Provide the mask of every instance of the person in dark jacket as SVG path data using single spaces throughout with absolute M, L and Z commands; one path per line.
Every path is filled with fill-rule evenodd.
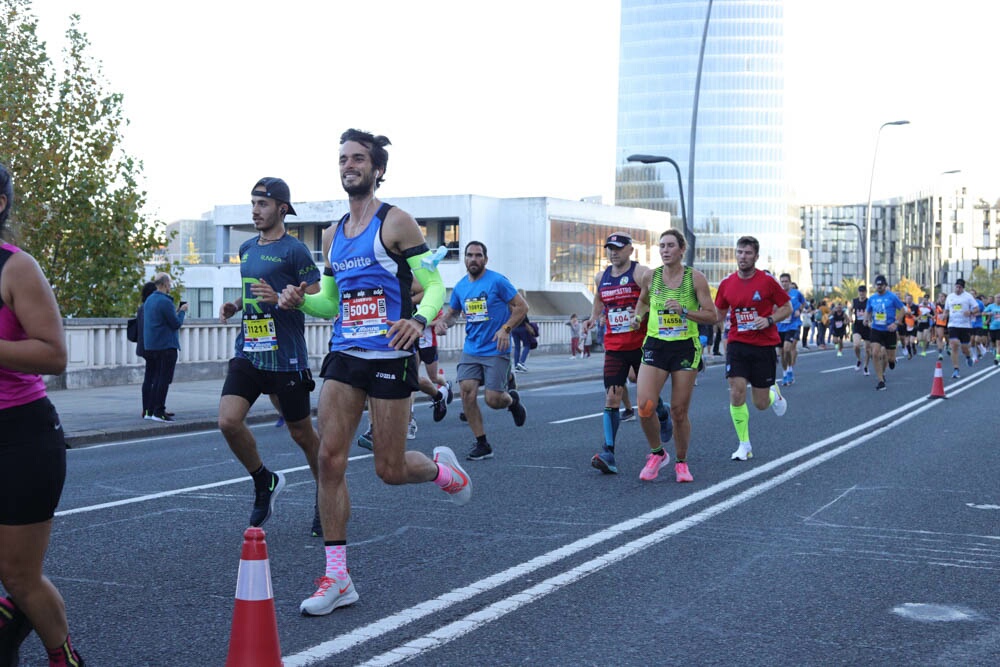
M 142 415 L 144 419 L 152 419 L 153 413 L 153 407 L 150 400 L 154 376 L 154 365 L 147 359 L 144 344 L 143 326 L 144 322 L 144 305 L 149 296 L 156 291 L 156 284 L 148 280 L 141 289 L 141 303 L 136 312 L 137 329 L 136 352 L 137 356 L 144 359 L 145 369 L 141 392 L 143 409 Z
M 524 372 L 528 370 L 525 363 L 531 350 L 530 344 L 533 337 L 537 338 L 537 325 L 530 322 L 527 316 L 517 325 L 513 328 L 511 336 L 513 343 L 513 356 L 512 360 L 515 365 L 515 371 Z
M 189 306 L 185 302 L 177 309 L 169 293 L 172 286 L 171 277 L 165 273 L 158 273 L 153 280 L 156 290 L 148 297 L 143 305 L 143 345 L 147 364 L 153 364 L 153 380 L 149 399 L 152 410 L 151 420 L 162 422 L 173 421 L 173 417 L 166 413 L 165 402 L 169 386 L 172 382 L 179 349 L 179 340 L 178 331 L 182 325 Z

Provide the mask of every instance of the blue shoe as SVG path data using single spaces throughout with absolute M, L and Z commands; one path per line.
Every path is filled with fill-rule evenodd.
M 362 448 L 371 451 L 373 450 L 373 442 L 372 429 L 370 425 L 369 428 L 359 437 L 357 441 L 357 445 Z
M 673 425 L 670 413 L 670 405 L 667 403 L 663 403 L 663 410 L 657 410 L 660 428 L 660 440 L 661 444 L 668 444 L 673 435 Z
M 283 427 L 285 425 L 285 421 L 283 417 L 284 416 L 279 415 L 274 425 L 277 428 Z
M 605 445 L 603 451 L 593 456 L 591 462 L 591 466 L 606 474 L 616 474 L 618 471 L 616 465 L 613 451 Z
M 972 367 L 974 363 L 971 357 L 970 355 L 970 357 L 966 357 L 967 365 L 970 367 Z
M 788 372 L 788 378 L 786 384 L 790 385 L 794 383 L 794 371 L 790 370 Z

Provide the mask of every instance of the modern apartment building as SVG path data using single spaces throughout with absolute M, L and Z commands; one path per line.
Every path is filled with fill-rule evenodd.
M 810 287 L 811 277 L 803 248 L 798 209 L 791 206 L 785 179 L 783 13 L 783 0 L 750 0 L 714 3 L 706 37 L 694 145 L 694 182 L 689 184 L 689 154 L 698 62 L 708 3 L 704 0 L 622 0 L 617 152 L 616 204 L 667 210 L 680 218 L 677 174 L 671 165 L 663 163 L 648 167 L 626 163 L 628 155 L 640 153 L 670 157 L 679 165 L 692 230 L 696 236 L 695 264 L 714 285 L 735 269 L 735 240 L 749 233 L 762 243 L 759 267 L 791 274 L 804 290 Z

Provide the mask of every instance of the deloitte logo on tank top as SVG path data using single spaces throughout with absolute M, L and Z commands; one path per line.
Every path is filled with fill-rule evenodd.
M 364 268 L 373 264 L 372 258 L 366 256 L 364 257 L 356 257 L 347 259 L 343 261 L 337 261 L 331 262 L 331 266 L 334 271 L 346 271 L 352 269 Z

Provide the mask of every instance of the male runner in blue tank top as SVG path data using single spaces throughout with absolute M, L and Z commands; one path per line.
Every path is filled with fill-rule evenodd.
M 345 477 L 349 452 L 367 400 L 373 429 L 373 449 L 376 473 L 388 485 L 434 482 L 461 505 L 471 499 L 471 482 L 449 447 L 435 447 L 433 461 L 420 452 L 406 450 L 410 394 L 418 388 L 416 344 L 424 329 L 442 307 L 445 289 L 419 227 L 411 214 L 377 200 L 375 193 L 387 169 L 389 139 L 350 128 L 340 136 L 339 167 L 341 182 L 349 196 L 350 212 L 323 232 L 323 249 L 326 263 L 319 293 L 307 295 L 305 283 L 287 286 L 279 299 L 281 308 L 298 308 L 309 314 L 335 320 L 329 350 L 320 373 L 324 379 L 318 409 L 321 438 L 319 457 L 319 504 L 325 544 L 326 570 L 315 593 L 299 606 L 303 615 L 322 615 L 357 601 L 359 597 L 347 570 L 346 531 L 351 506 Z M 424 294 L 414 316 L 410 287 L 414 276 L 424 288 Z
M 219 407 L 218 425 L 230 448 L 254 481 L 255 499 L 250 518 L 250 526 L 260 526 L 271 516 L 275 500 L 285 485 L 284 474 L 270 471 L 263 463 L 253 435 L 246 423 L 247 412 L 262 393 L 275 397 L 290 434 L 303 451 L 310 468 L 316 478 L 319 438 L 312 424 L 310 393 L 314 387 L 305 340 L 303 313 L 278 308 L 278 291 L 290 284 L 306 284 L 308 293 L 318 293 L 320 275 L 309 250 L 302 242 L 286 232 L 284 221 L 286 214 L 295 215 L 287 184 L 280 178 L 264 177 L 251 190 L 252 219 L 259 236 L 246 240 L 240 247 L 241 297 L 220 306 L 220 319 L 224 322 L 242 310 L 241 326 L 235 342 L 234 357 L 230 359 Z M 312 533 L 318 537 L 320 530 L 317 510 L 313 520 Z

